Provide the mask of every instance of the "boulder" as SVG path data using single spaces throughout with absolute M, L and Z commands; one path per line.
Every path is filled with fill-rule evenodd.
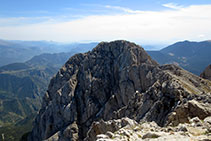
M 205 79 L 211 80 L 211 64 L 209 65 L 205 68 L 205 70 L 200 74 L 200 78 L 201 77 Z

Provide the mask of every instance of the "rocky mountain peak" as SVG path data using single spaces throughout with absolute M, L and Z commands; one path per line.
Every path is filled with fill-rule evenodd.
M 134 65 L 132 64 L 138 65 L 142 63 L 152 64 L 154 65 L 158 65 L 155 61 L 151 59 L 149 55 L 147 54 L 143 48 L 131 42 L 126 41 L 122 40 L 116 40 L 118 41 L 108 42 L 102 42 L 98 44 L 96 48 L 93 49 L 90 55 L 94 54 L 99 56 L 105 59 L 109 59 L 112 61 L 117 59 L 121 59 L 118 61 L 126 66 L 129 65 Z M 125 63 L 127 64 L 124 64 Z
M 200 114 L 202 119 L 211 114 L 211 110 L 208 108 L 204 109 L 207 105 L 211 104 L 210 98 L 211 82 L 200 78 L 174 65 L 168 65 L 160 66 L 139 46 L 131 42 L 119 40 L 121 41 L 103 42 L 99 44 L 90 52 L 82 54 L 77 54 L 70 58 L 51 81 L 47 91 L 43 99 L 42 107 L 36 118 L 33 130 L 30 136 L 30 140 L 91 140 L 96 137 L 88 138 L 88 132 L 94 127 L 93 123 L 102 119 L 106 121 L 126 117 L 130 118 L 138 122 L 142 121 L 153 121 L 162 126 L 169 124 L 178 124 L 181 122 L 187 122 L 190 117 L 198 116 Z M 191 109 L 197 108 L 198 112 L 194 113 Z

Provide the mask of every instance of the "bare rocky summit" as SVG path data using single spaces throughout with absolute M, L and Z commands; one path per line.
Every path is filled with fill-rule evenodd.
M 206 67 L 204 71 L 200 74 L 200 78 L 201 76 L 202 78 L 211 80 L 211 63 L 210 65 Z
M 29 137 L 29 140 L 39 141 L 40 140 L 59 140 L 63 141 L 68 140 L 97 140 L 97 135 L 108 133 L 106 131 L 115 132 L 123 128 L 129 124 L 136 126 L 140 123 L 146 122 L 153 122 L 160 126 L 177 126 L 181 123 L 188 123 L 191 118 L 197 117 L 202 120 L 211 115 L 211 82 L 194 75 L 174 65 L 165 65 L 161 66 L 151 59 L 149 55 L 139 46 L 131 42 L 119 40 L 121 41 L 102 42 L 90 52 L 82 54 L 77 54 L 70 58 L 51 81 L 47 91 L 43 99 L 42 107 L 37 116 L 35 121 L 33 130 Z M 108 121 L 110 125 L 102 129 L 100 125 L 106 125 L 103 121 Z M 95 129 L 99 126 L 99 130 Z

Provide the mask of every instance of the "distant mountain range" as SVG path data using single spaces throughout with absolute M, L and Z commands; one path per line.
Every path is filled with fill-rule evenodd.
M 188 41 L 184 41 L 182 42 L 178 42 L 174 44 L 162 49 L 159 51 L 147 51 L 150 56 L 159 63 L 162 64 L 176 64 L 189 71 L 197 75 L 199 75 L 205 68 L 207 66 L 211 63 L 211 41 L 193 42 Z
M 32 58 L 33 56 L 38 55 L 45 53 L 52 53 L 71 52 L 84 52 L 89 50 L 97 45 L 97 43 L 78 43 L 66 44 L 62 44 L 54 42 L 40 41 L 16 41 L 0 40 L 0 66 L 8 65 L 8 64 L 20 62 L 24 62 Z

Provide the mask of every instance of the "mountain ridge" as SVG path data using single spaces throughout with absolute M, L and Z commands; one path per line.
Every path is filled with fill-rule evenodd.
M 42 41 L 16 41 L 4 40 L 0 40 L 0 51 L 1 49 L 0 56 L 0 66 L 9 65 L 7 64 L 16 63 L 22 63 L 29 60 L 33 57 L 37 55 L 40 55 L 44 53 L 59 53 L 63 52 L 67 53 L 70 52 L 84 52 L 89 50 L 93 48 L 97 43 L 93 42 L 94 43 L 77 43 L 63 44 L 54 42 Z
M 204 102 L 211 104 L 210 98 L 211 82 L 194 75 L 174 65 L 167 65 L 161 66 L 157 63 L 139 46 L 127 41 L 120 40 L 111 42 L 103 42 L 99 44 L 90 52 L 82 54 L 77 54 L 70 58 L 54 77 L 50 82 L 48 89 L 43 99 L 42 107 L 37 116 L 35 121 L 33 130 L 29 137 L 29 140 L 82 140 L 86 138 L 89 130 L 93 122 L 101 119 L 105 120 L 118 119 L 126 116 L 137 121 L 155 121 L 158 125 L 163 126 L 170 123 L 176 125 L 182 122 L 186 122 L 190 118 L 197 116 L 203 119 L 200 114 L 207 116 L 211 114 L 211 110 L 203 111 L 205 105 L 200 104 Z M 200 105 L 199 112 L 195 113 L 189 112 L 192 105 L 195 109 L 196 105 Z M 198 95 L 203 96 L 203 99 L 197 99 Z M 187 111 L 185 115 L 180 111 Z
M 147 51 L 151 57 L 161 64 L 173 64 L 171 63 L 178 65 L 183 68 L 197 75 L 201 75 L 200 74 L 207 65 L 210 64 L 211 60 L 210 54 L 211 50 L 211 42 L 207 41 L 195 42 L 186 40 L 186 41 L 177 42 L 162 49 L 158 51 Z

